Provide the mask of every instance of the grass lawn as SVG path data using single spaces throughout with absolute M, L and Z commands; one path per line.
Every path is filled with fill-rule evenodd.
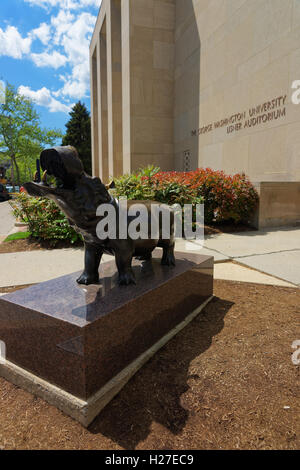
M 17 232 L 9 235 L 4 241 L 4 242 L 8 242 L 17 240 L 26 239 L 30 237 L 31 235 L 31 233 L 27 231 L 25 232 Z

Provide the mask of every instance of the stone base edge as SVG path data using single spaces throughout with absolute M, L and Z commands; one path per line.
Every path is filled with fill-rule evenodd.
M 114 398 L 130 379 L 154 354 L 187 325 L 203 310 L 208 303 L 212 300 L 213 296 L 211 296 L 181 322 L 119 373 L 95 394 L 86 401 L 78 398 L 56 386 L 44 380 L 22 368 L 6 360 L 0 361 L 0 375 L 8 381 L 33 394 L 43 399 L 56 407 L 80 423 L 87 428 L 104 407 Z

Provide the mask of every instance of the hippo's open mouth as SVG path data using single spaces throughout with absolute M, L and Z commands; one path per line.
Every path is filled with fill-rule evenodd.
M 62 190 L 45 184 L 44 183 L 40 183 L 28 182 L 29 183 L 24 183 L 23 186 L 29 195 L 35 197 L 48 197 L 52 194 L 57 195 L 59 191 L 63 191 Z

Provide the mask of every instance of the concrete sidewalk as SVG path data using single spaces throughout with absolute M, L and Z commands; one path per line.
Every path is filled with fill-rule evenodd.
M 9 253 L 0 254 L 0 288 L 12 286 L 31 284 L 42 282 L 79 271 L 83 270 L 84 254 L 83 249 L 71 249 L 38 250 L 25 252 Z M 109 255 L 103 255 L 102 262 L 112 259 Z
M 212 237 L 208 237 L 205 243 L 206 248 L 220 255 L 227 256 L 229 260 L 233 260 L 239 263 L 275 277 L 279 278 L 299 286 L 300 284 L 300 227 L 287 227 L 285 228 L 246 232 L 234 234 L 224 234 Z
M 27 252 L 0 254 L 0 288 L 12 286 L 16 286 L 39 283 L 78 271 L 82 271 L 83 267 L 84 252 L 80 249 L 60 249 L 58 250 L 39 250 Z M 215 270 L 214 275 L 215 279 L 220 279 L 274 285 L 285 287 L 294 287 L 293 284 L 287 282 L 262 273 L 231 262 L 219 262 L 215 264 Z M 114 259 L 108 255 L 104 255 L 102 259 L 102 263 Z M 197 250 L 197 253 L 204 254 L 208 254 L 206 249 L 202 251 Z
M 15 222 L 15 219 L 12 213 L 12 209 L 9 203 L 10 202 L 1 202 L 0 205 L 0 242 L 4 240 L 11 231 L 13 230 Z
M 257 232 L 253 231 L 234 234 L 223 234 L 206 237 L 204 248 L 199 241 L 190 241 L 180 240 L 176 242 L 176 250 L 215 256 L 215 278 L 220 279 L 276 285 L 286 287 L 294 287 L 300 285 L 300 229 L 293 228 Z M 38 283 L 83 269 L 83 262 L 84 254 L 82 249 L 70 249 L 55 250 L 40 250 L 28 252 L 0 254 L 0 288 L 4 287 Z M 111 260 L 111 256 L 105 255 L 102 262 Z
M 215 278 L 249 282 L 253 282 L 285 286 L 300 285 L 300 229 L 291 227 L 278 230 L 272 229 L 268 231 L 252 231 L 233 234 L 223 234 L 206 237 L 203 247 L 200 241 L 188 241 L 181 240 L 176 244 L 178 251 L 186 251 L 204 254 L 214 256 L 215 262 Z

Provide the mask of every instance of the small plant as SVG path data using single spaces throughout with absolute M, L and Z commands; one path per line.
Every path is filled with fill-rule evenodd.
M 54 202 L 47 199 L 30 197 L 25 193 L 20 193 L 11 204 L 15 217 L 27 224 L 32 237 L 42 240 L 48 240 L 52 246 L 55 246 L 59 240 L 66 240 L 73 244 L 81 239 L 81 237 L 69 224 L 65 216 L 59 209 Z
M 137 200 L 154 199 L 155 197 L 153 179 L 160 170 L 160 168 L 149 165 L 149 166 L 145 168 L 140 170 L 136 173 L 126 174 L 115 180 L 116 190 L 116 195 L 126 197 L 131 200 Z

